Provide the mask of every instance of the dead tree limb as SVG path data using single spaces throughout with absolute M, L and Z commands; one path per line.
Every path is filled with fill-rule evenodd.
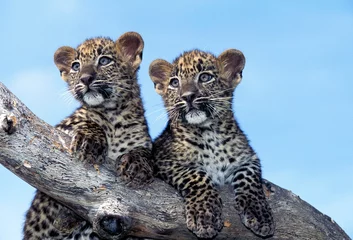
M 96 231 L 101 233 L 99 221 L 105 216 L 109 215 L 116 216 L 120 224 L 119 234 L 114 236 L 108 236 L 109 239 L 120 239 L 125 236 L 132 236 L 156 239 L 197 239 L 194 235 L 187 230 L 183 213 L 183 204 L 182 200 L 175 190 L 166 184 L 156 179 L 152 184 L 141 189 L 132 189 L 116 179 L 115 175 L 104 167 L 85 165 L 71 157 L 66 147 L 69 140 L 68 136 L 58 131 L 37 117 L 0 82 L 0 163 L 28 183 L 61 202 L 73 210 L 80 216 L 92 223 Z M 321 213 L 294 194 L 265 180 L 264 187 L 270 204 L 273 210 L 276 223 L 276 234 L 269 239 L 350 239 L 346 233 L 329 217 Z M 221 193 L 224 204 L 224 228 L 215 239 L 260 239 L 242 225 L 233 205 L 233 198 L 231 192 L 224 188 Z

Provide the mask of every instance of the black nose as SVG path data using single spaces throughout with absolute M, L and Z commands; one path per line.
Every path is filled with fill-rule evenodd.
M 83 83 L 88 86 L 89 85 L 93 82 L 93 78 L 94 79 L 92 75 L 88 74 L 82 74 L 81 78 L 80 79 L 82 82 Z
M 186 92 L 188 93 L 184 93 L 181 97 L 181 99 L 189 103 L 192 103 L 196 97 L 196 94 L 192 92 Z

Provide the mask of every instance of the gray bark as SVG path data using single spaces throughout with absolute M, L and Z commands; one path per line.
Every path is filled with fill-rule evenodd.
M 151 184 L 137 189 L 133 189 L 121 182 L 116 178 L 114 173 L 102 166 L 95 166 L 79 162 L 72 157 L 67 149 L 70 137 L 60 132 L 37 117 L 0 82 L 0 163 L 29 184 L 61 202 L 73 210 L 80 216 L 92 223 L 96 231 L 111 239 L 120 239 L 126 235 L 155 239 L 197 239 L 194 235 L 187 230 L 183 213 L 183 204 L 182 199 L 174 189 L 161 181 L 157 179 Z M 276 224 L 276 231 L 274 236 L 268 239 L 350 239 L 346 233 L 329 217 L 323 214 L 291 192 L 265 180 L 264 187 L 270 205 L 273 211 Z M 231 192 L 226 189 L 222 189 L 221 194 L 224 206 L 223 210 L 225 223 L 224 227 L 216 239 L 261 239 L 243 226 L 233 206 L 233 197 Z M 112 215 L 119 219 L 121 228 L 119 235 L 107 236 L 100 228 L 99 222 L 105 215 Z

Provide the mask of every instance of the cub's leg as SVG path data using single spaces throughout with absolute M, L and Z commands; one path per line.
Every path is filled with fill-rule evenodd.
M 264 237 L 273 235 L 275 228 L 271 210 L 267 202 L 262 186 L 261 169 L 259 159 L 254 155 L 249 161 L 240 166 L 234 174 L 232 184 L 235 194 L 236 209 L 238 210 L 243 224 L 250 229 L 257 235 Z
M 59 222 L 58 216 L 60 215 L 60 212 L 71 212 L 70 210 L 42 192 L 37 191 L 34 199 L 29 210 L 27 211 L 25 224 L 24 229 L 24 240 L 45 239 L 62 239 L 70 234 L 83 220 L 77 216 L 73 213 L 68 217 L 67 217 L 65 222 Z M 55 226 L 58 222 L 59 229 Z
M 211 238 L 217 235 L 223 226 L 222 213 L 222 202 L 218 192 L 209 176 L 202 170 L 198 168 L 193 168 L 180 165 L 175 166 L 171 166 L 164 171 L 164 174 L 162 170 L 159 174 L 162 179 L 166 180 L 180 192 L 184 199 L 185 203 L 185 207 L 186 223 L 189 230 L 190 230 L 200 238 Z
M 70 145 L 70 149 L 74 156 L 81 161 L 88 163 L 97 164 L 101 164 L 104 162 L 107 155 L 108 148 L 108 144 L 106 138 L 104 130 L 97 124 L 91 121 L 85 120 L 87 121 L 82 120 L 74 125 L 69 125 L 64 121 L 56 126 L 56 128 L 72 136 L 71 144 Z
M 119 176 L 125 181 L 134 186 L 142 186 L 147 184 L 151 182 L 153 178 L 153 172 L 151 160 L 151 150 L 147 148 L 143 147 L 137 147 L 128 153 L 121 156 L 116 163 L 116 170 Z
M 37 191 L 34 199 L 26 215 L 26 219 L 24 229 L 24 240 L 51 239 L 75 239 L 98 239 L 92 231 L 91 226 L 73 212 L 52 198 L 41 192 Z M 86 121 L 80 121 L 76 123 L 67 124 L 65 120 L 55 127 L 73 136 L 72 139 L 70 149 L 73 153 L 73 155 L 81 161 L 91 163 L 100 163 L 104 162 L 106 156 L 107 146 L 105 135 L 98 125 L 92 122 Z

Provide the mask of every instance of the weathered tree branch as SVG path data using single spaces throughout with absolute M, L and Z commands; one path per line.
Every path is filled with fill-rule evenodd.
M 183 213 L 183 203 L 181 198 L 174 189 L 157 179 L 150 186 L 144 186 L 140 189 L 132 189 L 118 180 L 113 173 L 102 166 L 85 165 L 71 157 L 66 147 L 69 140 L 68 136 L 58 131 L 37 117 L 5 87 L 0 82 L 0 163 L 25 181 L 71 208 L 79 215 L 92 223 L 96 231 L 104 235 L 99 224 L 100 220 L 107 215 L 115 216 L 120 220 L 121 234 L 116 236 L 109 236 L 109 239 L 120 239 L 126 235 L 156 239 L 197 239 L 194 235 L 187 230 Z M 273 210 L 276 223 L 276 233 L 271 239 L 350 239 L 346 233 L 329 217 L 321 213 L 294 194 L 265 180 L 264 188 L 270 204 Z M 230 191 L 223 189 L 222 194 L 225 224 L 223 229 L 215 239 L 260 239 L 242 225 L 233 205 L 233 197 Z

